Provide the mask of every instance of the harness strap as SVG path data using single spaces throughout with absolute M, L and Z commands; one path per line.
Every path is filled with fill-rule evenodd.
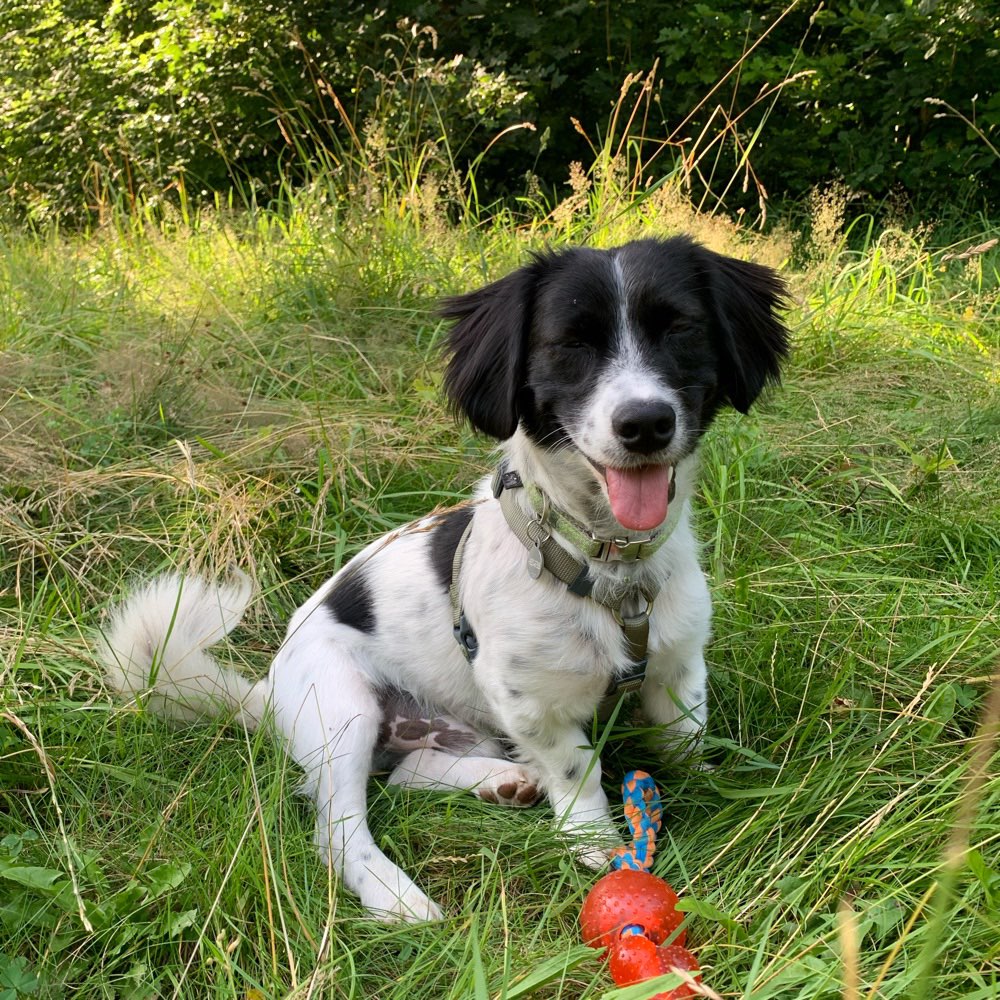
M 536 579 L 544 569 L 561 581 L 570 592 L 582 598 L 588 597 L 611 611 L 623 634 L 631 664 L 627 674 L 612 679 L 598 713 L 605 716 L 618 698 L 639 688 L 645 677 L 649 629 L 649 613 L 656 595 L 640 588 L 597 597 L 593 593 L 594 580 L 589 576 L 587 563 L 578 560 L 554 540 L 547 517 L 548 507 L 543 495 L 542 511 L 533 516 L 527 513 L 516 500 L 515 491 L 523 486 L 520 476 L 500 465 L 493 479 L 493 493 L 499 500 L 501 510 L 513 534 L 529 550 L 528 573 Z M 478 640 L 464 613 L 459 596 L 459 583 L 465 546 L 473 524 L 471 519 L 458 543 L 453 557 L 451 582 L 449 590 L 454 636 L 467 662 L 472 663 L 478 651 Z M 635 615 L 623 615 L 622 608 L 629 597 L 645 599 L 646 607 Z
M 529 555 L 529 573 L 537 578 L 542 567 L 566 585 L 569 590 L 578 596 L 587 597 L 612 611 L 629 644 L 633 660 L 644 660 L 648 639 L 648 614 L 655 596 L 640 589 L 618 592 L 616 596 L 596 596 L 593 592 L 594 580 L 589 576 L 586 562 L 581 562 L 555 541 L 545 521 L 538 517 L 530 517 L 517 502 L 515 494 L 506 488 L 499 496 L 500 507 L 513 533 L 527 547 L 536 551 L 539 572 L 534 572 L 534 563 Z M 620 610 L 630 596 L 643 597 L 647 603 L 646 609 L 635 616 L 625 617 Z
M 478 651 L 478 640 L 465 615 L 459 598 L 459 583 L 462 561 L 465 547 L 475 518 L 470 518 L 461 536 L 453 556 L 451 580 L 449 594 L 452 610 L 453 634 L 466 660 L 471 663 Z
M 629 684 L 632 690 L 642 683 L 646 666 L 649 629 L 649 615 L 655 595 L 642 590 L 622 591 L 613 596 L 598 596 L 593 593 L 594 580 L 589 576 L 587 564 L 578 560 L 554 540 L 544 520 L 539 517 L 530 517 L 517 502 L 514 492 L 508 488 L 500 493 L 499 500 L 502 511 L 513 533 L 525 546 L 535 551 L 529 557 L 528 573 L 537 578 L 543 567 L 565 585 L 569 591 L 581 597 L 588 597 L 611 611 L 623 634 L 628 652 L 634 666 L 630 674 L 615 685 L 616 692 L 624 684 Z M 646 602 L 646 607 L 635 615 L 625 616 L 621 610 L 626 600 L 631 596 L 642 597 Z

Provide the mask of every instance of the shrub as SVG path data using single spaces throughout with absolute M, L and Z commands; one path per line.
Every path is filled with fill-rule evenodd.
M 329 0 L 158 0 L 7 0 L 0 24 L 0 188 L 26 214 L 43 217 L 121 199 L 154 204 L 172 190 L 182 199 L 239 187 L 246 200 L 273 198 L 283 182 L 329 175 L 341 197 L 355 197 L 358 177 L 393 176 L 405 189 L 418 187 L 427 173 L 450 185 L 476 164 L 480 198 L 487 203 L 540 187 L 556 201 L 571 161 L 589 162 L 627 73 L 658 67 L 651 101 L 629 126 L 633 146 L 647 157 L 666 139 L 670 141 L 648 172 L 651 181 L 682 164 L 698 198 L 723 199 L 730 210 L 749 206 L 759 194 L 795 198 L 835 176 L 874 202 L 897 192 L 924 206 L 953 202 L 958 192 L 997 204 L 1000 95 L 987 82 L 1000 79 L 1000 23 L 985 0 L 838 0 L 789 8 L 780 0 L 729 0 L 681 5 L 663 0 L 575 0 L 543 12 L 533 0 L 510 0 L 501 6 L 481 0 L 364 3 Z M 494 136 L 526 119 L 536 129 L 512 129 L 487 159 L 478 160 Z

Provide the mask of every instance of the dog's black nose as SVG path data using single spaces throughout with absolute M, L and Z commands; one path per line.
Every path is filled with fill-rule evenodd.
M 653 401 L 645 400 L 625 403 L 613 414 L 612 421 L 613 428 L 622 443 L 629 451 L 642 454 L 649 454 L 665 447 L 670 443 L 674 435 L 676 423 L 676 414 L 674 408 L 667 402 L 660 400 Z

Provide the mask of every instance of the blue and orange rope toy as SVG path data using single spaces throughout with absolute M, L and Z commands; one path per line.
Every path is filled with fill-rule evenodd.
M 615 848 L 610 855 L 612 868 L 649 871 L 652 866 L 657 836 L 662 824 L 662 807 L 659 791 L 652 777 L 645 771 L 635 770 L 628 773 L 623 780 L 622 791 L 624 814 L 632 836 L 632 842 Z

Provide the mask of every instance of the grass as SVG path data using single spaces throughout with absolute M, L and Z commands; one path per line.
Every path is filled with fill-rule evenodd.
M 707 441 L 698 517 L 716 608 L 709 742 L 719 763 L 710 775 L 654 760 L 640 731 L 622 725 L 607 735 L 607 783 L 634 765 L 651 768 L 663 789 L 668 818 L 655 869 L 681 892 L 706 983 L 726 998 L 995 997 L 1000 991 L 1000 784 L 985 705 L 996 671 L 1000 561 L 1000 402 L 997 250 L 948 261 L 929 237 L 814 220 L 813 238 L 749 236 L 691 211 L 666 187 L 600 223 L 581 198 L 548 224 L 452 227 L 390 207 L 365 219 L 314 209 L 305 197 L 279 214 L 215 215 L 167 226 L 130 221 L 87 238 L 8 231 L 0 236 L 0 840 L 0 997 L 469 998 L 624 998 L 577 936 L 577 913 L 594 876 L 574 866 L 550 832 L 548 806 L 513 814 L 458 795 L 405 794 L 372 781 L 372 827 L 381 843 L 449 913 L 444 925 L 391 927 L 369 922 L 316 859 L 309 807 L 294 794 L 298 776 L 269 739 L 214 725 L 177 729 L 106 696 L 93 656 L 93 637 L 108 606 L 132 580 L 173 564 L 219 573 L 235 562 L 254 578 L 262 594 L 226 654 L 250 673 L 264 672 L 290 612 L 320 581 L 374 536 L 456 496 L 491 463 L 487 446 L 450 422 L 440 401 L 433 298 L 501 274 L 552 233 L 602 243 L 685 228 L 715 246 L 784 265 L 794 288 L 795 353 L 784 384 L 749 418 L 725 417 Z M 982 243 L 988 234 L 967 231 L 961 247 Z

